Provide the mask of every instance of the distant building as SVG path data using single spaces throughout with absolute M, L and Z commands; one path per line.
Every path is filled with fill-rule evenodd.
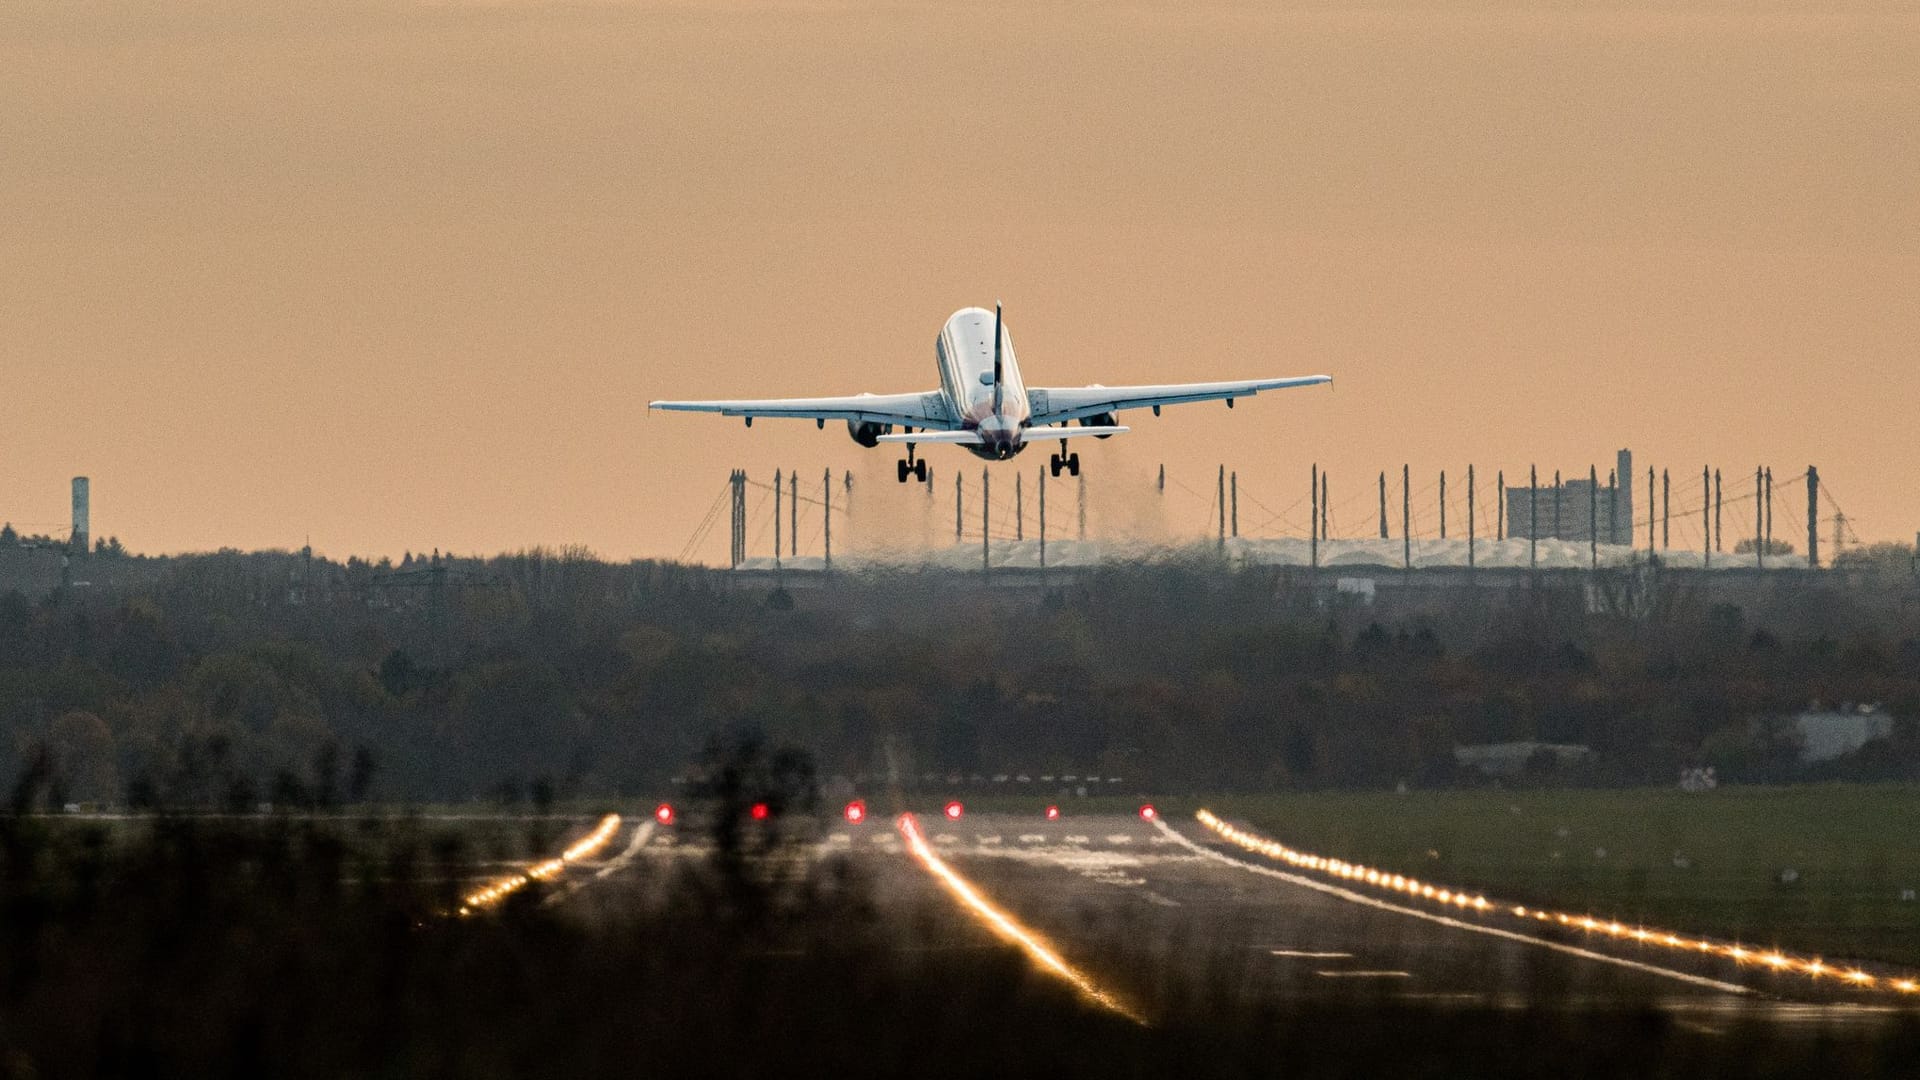
M 1336 594 L 1345 597 L 1352 597 L 1355 602 L 1366 605 L 1374 603 L 1376 595 L 1376 580 L 1369 577 L 1338 577 L 1336 581 Z
M 1519 775 L 1529 768 L 1530 763 L 1551 761 L 1555 767 L 1580 764 L 1591 758 L 1592 752 L 1588 746 L 1572 744 L 1552 744 L 1534 741 L 1515 742 L 1461 746 L 1455 747 L 1453 754 L 1457 765 L 1475 769 L 1485 775 L 1498 777 Z
M 1550 484 L 1537 487 L 1510 487 L 1506 489 L 1507 537 L 1522 539 L 1556 539 L 1587 542 L 1597 538 L 1602 543 L 1633 544 L 1634 507 L 1633 466 L 1630 450 L 1620 449 L 1611 483 L 1603 477 L 1596 493 L 1593 481 L 1586 476 L 1563 480 L 1557 489 Z
M 1829 761 L 1857 751 L 1869 742 L 1890 737 L 1892 733 L 1892 717 L 1877 705 L 1849 705 L 1836 709 L 1810 708 L 1793 718 L 1802 743 L 1800 759 L 1807 763 Z

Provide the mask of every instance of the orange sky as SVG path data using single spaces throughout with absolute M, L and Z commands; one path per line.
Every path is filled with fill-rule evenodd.
M 1028 383 L 1039 386 L 1330 372 L 1339 387 L 1129 417 L 1133 434 L 1080 448 L 1105 521 L 1136 526 L 1155 465 L 1198 491 L 1225 460 L 1273 512 L 1303 495 L 1309 461 L 1327 465 L 1347 532 L 1368 527 L 1376 471 L 1606 467 L 1618 445 L 1696 480 L 1703 461 L 1738 474 L 1764 461 L 1783 479 L 1816 462 L 1863 537 L 1911 539 L 1920 522 L 1912 433 L 1920 381 L 1920 14 L 1907 4 L 1472 5 L 707 3 L 132 3 L 12 5 L 0 36 L 0 519 L 63 523 L 69 475 L 93 476 L 95 529 L 145 551 L 313 545 L 331 555 L 584 542 L 607 556 L 678 554 L 735 464 L 762 478 L 777 467 L 853 469 L 870 497 L 840 543 L 943 528 L 892 485 L 889 451 L 858 449 L 841 428 L 644 414 L 648 398 L 918 390 L 933 387 L 932 338 L 953 308 L 1003 299 Z M 1156 529 L 1198 532 L 1206 507 L 1181 491 Z M 978 460 L 944 447 L 930 452 L 947 510 L 951 469 Z M 1778 504 L 1775 533 L 1795 537 L 1806 508 Z M 697 554 L 725 559 L 724 522 Z M 1030 483 L 1045 450 L 1018 459 Z

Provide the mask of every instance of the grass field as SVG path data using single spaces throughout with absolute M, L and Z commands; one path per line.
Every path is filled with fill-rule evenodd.
M 1920 787 L 1831 785 L 1782 788 L 1726 788 L 1694 795 L 1673 790 L 1381 792 L 1227 797 L 1206 801 L 1211 810 L 1246 822 L 1287 845 L 1445 884 L 1482 889 L 1500 899 L 1583 912 L 1670 930 L 1718 935 L 1832 957 L 1872 958 L 1920 967 L 1920 813 Z

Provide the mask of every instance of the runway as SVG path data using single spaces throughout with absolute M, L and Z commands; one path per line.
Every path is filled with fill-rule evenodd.
M 1176 995 L 1214 994 L 1224 1002 L 1363 998 L 1410 1007 L 1522 1009 L 1653 1008 L 1708 1033 L 1757 1019 L 1814 1030 L 1874 1024 L 1908 1010 L 1899 1005 L 1797 977 L 1550 926 L 1537 929 L 1490 913 L 1422 908 L 1294 873 L 1226 844 L 1193 821 L 1160 822 L 1129 816 L 1042 818 L 986 814 L 949 821 L 932 812 L 918 815 L 929 848 L 984 896 L 1105 990 L 1149 1016 Z M 877 813 L 861 824 L 834 823 L 807 849 L 816 860 L 845 859 L 870 879 L 881 911 L 912 912 L 926 948 L 926 911 L 951 913 L 931 947 L 982 947 L 991 930 L 965 914 L 909 852 L 892 818 Z M 663 863 L 704 854 L 699 835 L 642 824 L 608 848 L 619 855 L 592 870 L 587 893 L 612 888 Z

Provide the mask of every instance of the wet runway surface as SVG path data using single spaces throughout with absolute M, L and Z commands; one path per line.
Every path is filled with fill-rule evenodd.
M 931 850 L 1009 917 L 1033 931 L 1071 964 L 1122 999 L 1152 1005 L 1174 996 L 1217 995 L 1222 1001 L 1354 997 L 1438 1008 L 1655 1008 L 1688 1026 L 1715 1033 L 1755 1019 L 1816 1029 L 1873 1025 L 1907 1010 L 1869 995 L 1703 956 L 1513 919 L 1507 911 L 1473 911 L 1409 901 L 1288 869 L 1225 844 L 1192 820 L 1170 823 L 1117 816 L 1042 820 L 1002 815 L 968 815 L 957 822 L 926 813 L 919 818 Z M 817 860 L 846 859 L 870 880 L 881 911 L 913 912 L 925 941 L 927 911 L 952 915 L 933 936 L 953 948 L 983 947 L 991 932 L 963 912 L 910 853 L 892 819 L 877 814 L 862 823 L 830 825 L 807 850 Z M 617 837 L 600 861 L 582 867 L 553 899 L 593 892 L 617 893 L 676 861 L 706 854 L 698 832 L 644 822 Z

